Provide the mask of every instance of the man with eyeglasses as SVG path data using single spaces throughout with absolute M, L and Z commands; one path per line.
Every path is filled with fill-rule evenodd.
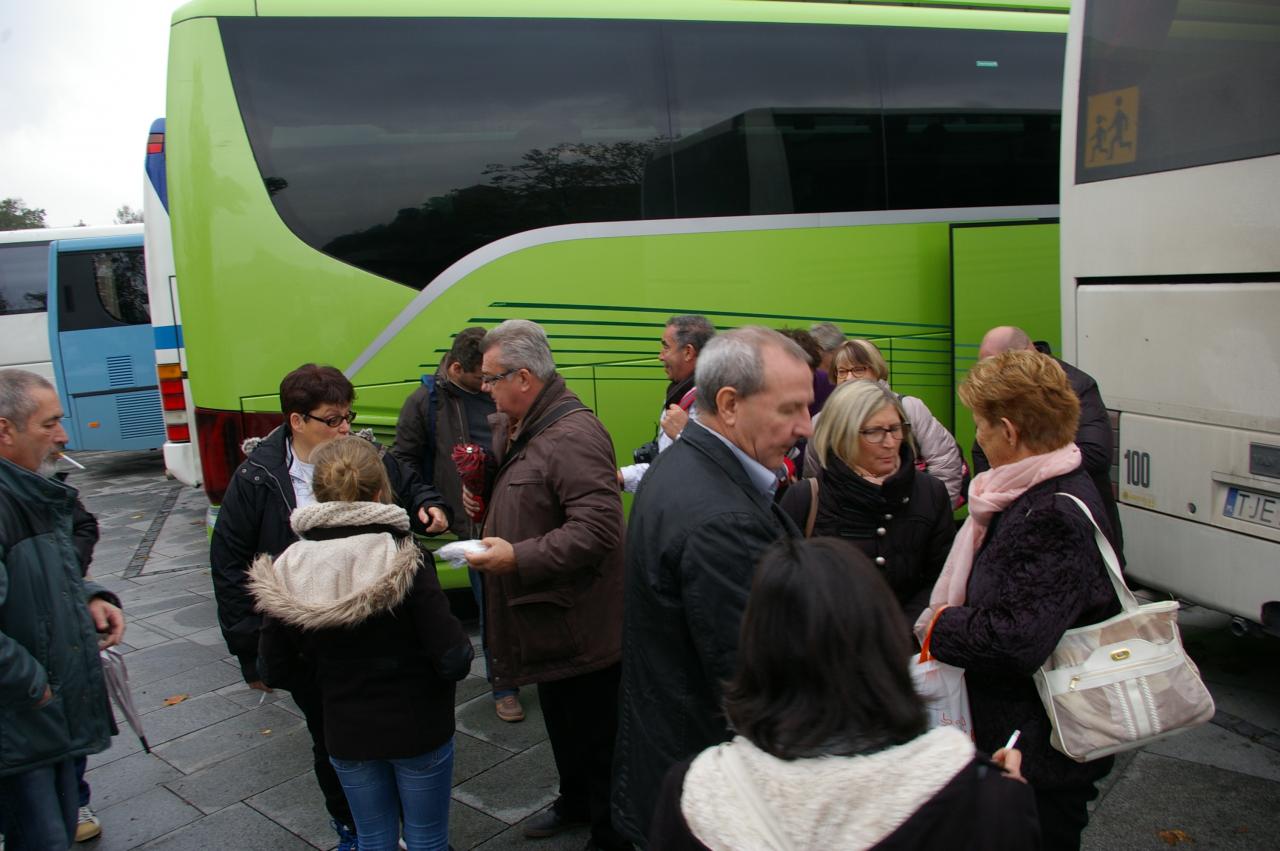
M 245 441 L 246 460 L 234 474 L 221 504 L 211 543 L 210 558 L 220 627 L 230 652 L 238 658 L 245 682 L 253 689 L 270 691 L 264 681 L 271 673 L 259 671 L 257 650 L 261 621 L 247 586 L 249 564 L 262 552 L 275 558 L 297 539 L 289 522 L 293 509 L 313 504 L 311 455 L 320 444 L 349 433 L 356 414 L 352 407 L 356 391 L 344 374 L 332 366 L 306 364 L 287 374 L 280 384 L 281 408 L 286 421 L 264 438 Z M 354 821 L 324 745 L 322 705 L 313 681 L 301 679 L 287 683 L 273 683 L 289 690 L 304 715 L 313 741 L 315 772 L 342 851 L 354 851 L 356 845 Z M 382 456 L 396 503 L 407 510 L 414 532 L 435 535 L 448 527 L 449 515 L 438 492 L 385 450 Z
M 612 439 L 598 419 L 566 385 L 556 369 L 545 332 L 534 322 L 512 318 L 487 333 L 482 344 L 482 381 L 495 402 L 493 469 L 488 490 L 482 540 L 487 550 L 467 556 L 473 568 L 484 572 L 485 628 L 496 688 L 537 683 L 539 700 L 559 778 L 559 796 L 550 809 L 525 821 L 522 832 L 529 838 L 549 837 L 578 824 L 591 824 L 589 848 L 623 849 L 631 846 L 611 827 L 609 807 L 610 770 L 616 730 L 621 649 L 623 545 L 623 518 Z

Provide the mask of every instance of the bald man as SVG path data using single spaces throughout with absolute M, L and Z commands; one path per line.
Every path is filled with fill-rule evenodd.
M 1082 465 L 1089 474 L 1100 494 L 1113 532 L 1117 551 L 1123 561 L 1123 539 L 1118 510 L 1112 490 L 1110 475 L 1113 453 L 1113 433 L 1105 405 L 1096 382 L 1090 375 L 1059 359 L 1055 358 L 1066 374 L 1070 384 L 1080 401 L 1080 416 L 1075 441 L 1082 454 Z M 986 332 L 979 349 L 979 359 L 985 359 L 1006 351 L 1017 350 L 1036 351 L 1034 344 L 1026 332 L 1016 326 L 999 326 Z M 990 465 L 975 440 L 972 451 L 974 475 L 989 469 Z

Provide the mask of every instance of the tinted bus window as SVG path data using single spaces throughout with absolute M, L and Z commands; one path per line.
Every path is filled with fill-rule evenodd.
M 58 256 L 59 309 L 59 331 L 72 331 L 115 326 L 145 324 L 150 322 L 143 250 L 138 248 L 112 251 L 64 253 Z
M 43 311 L 47 309 L 48 272 L 49 246 L 45 244 L 0 246 L 0 315 L 8 315 Z
M 888 206 L 897 209 L 1057 203 L 1061 86 L 1064 43 L 1058 35 L 1031 33 L 898 29 L 884 33 L 884 68 L 885 141 L 888 164 Z
M 857 28 L 780 25 L 670 23 L 665 25 L 674 141 L 671 158 L 675 176 L 677 216 L 704 216 L 824 212 L 884 208 L 884 189 L 878 87 L 867 46 L 870 37 Z
M 1141 4 L 1095 3 L 1087 7 L 1082 57 L 1075 183 L 1080 183 L 1230 161 L 1280 153 L 1280 109 L 1276 108 L 1280 82 L 1280 21 L 1275 4 L 1208 2 L 1182 5 L 1168 0 L 1147 0 Z
M 657 25 L 622 21 L 536 21 L 421 19 L 244 19 L 219 21 L 233 82 L 258 165 L 283 221 L 307 243 L 353 265 L 419 289 L 461 256 L 506 235 L 538 227 L 576 222 L 637 219 L 670 214 L 670 177 L 645 170 L 654 150 L 665 145 L 669 127 L 658 57 Z

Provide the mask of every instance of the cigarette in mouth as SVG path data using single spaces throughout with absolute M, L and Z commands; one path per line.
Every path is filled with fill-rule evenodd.
M 86 470 L 86 467 L 64 453 L 58 452 L 54 457 L 64 460 L 80 470 Z

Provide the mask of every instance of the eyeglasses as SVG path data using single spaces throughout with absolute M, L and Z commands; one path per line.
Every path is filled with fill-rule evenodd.
M 861 378 L 868 376 L 871 372 L 871 368 L 864 365 L 856 365 L 851 367 L 840 367 L 836 369 L 836 375 L 837 379 L 848 377 Z
M 308 419 L 315 420 L 322 423 L 329 428 L 337 428 L 344 422 L 353 423 L 357 416 L 357 412 L 352 410 L 345 414 L 336 414 L 331 416 L 325 417 L 309 414 L 304 414 L 304 419 Z
M 481 386 L 491 386 L 519 371 L 520 368 L 513 368 L 496 375 L 481 374 Z
M 859 434 L 869 443 L 875 445 L 883 444 L 890 435 L 897 441 L 903 440 L 911 425 L 905 422 L 884 427 L 864 428 L 859 430 Z

